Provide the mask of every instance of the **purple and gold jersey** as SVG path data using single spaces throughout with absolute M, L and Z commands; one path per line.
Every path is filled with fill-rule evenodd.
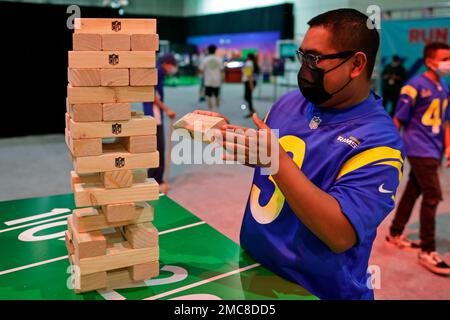
M 442 159 L 444 147 L 444 129 L 445 121 L 450 120 L 450 108 L 447 108 L 448 102 L 449 89 L 442 79 L 440 85 L 435 84 L 434 82 L 422 74 L 411 79 L 406 84 L 402 89 L 396 111 L 395 117 L 399 119 L 404 125 L 404 130 L 403 137 L 406 155 L 413 157 Z
M 340 205 L 343 213 L 354 227 L 358 240 L 354 247 L 337 255 L 307 228 L 295 214 L 271 176 L 261 174 L 261 168 L 257 167 L 245 212 L 241 232 L 241 245 L 255 259 L 274 272 L 304 287 L 320 298 L 331 299 L 374 299 L 368 272 L 368 262 L 377 227 L 394 207 L 395 193 L 402 175 L 404 160 L 402 142 L 396 127 L 382 106 L 380 98 L 372 93 L 369 98 L 357 105 L 343 110 L 318 108 L 306 100 L 297 89 L 287 94 L 275 103 L 265 121 L 270 128 L 279 130 L 280 144 L 301 170 L 315 185 L 335 198 Z

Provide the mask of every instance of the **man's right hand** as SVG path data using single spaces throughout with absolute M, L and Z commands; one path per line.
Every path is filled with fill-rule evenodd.
M 208 116 L 223 118 L 228 124 L 230 123 L 228 118 L 219 113 L 214 112 L 210 111 L 202 110 L 195 110 L 191 113 L 198 114 Z

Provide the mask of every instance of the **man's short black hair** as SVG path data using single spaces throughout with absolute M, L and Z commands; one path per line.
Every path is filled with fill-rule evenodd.
M 208 46 L 208 53 L 211 54 L 215 54 L 215 53 L 217 49 L 216 45 L 212 44 Z
M 395 61 L 400 61 L 400 57 L 397 55 L 393 55 L 392 60 Z
M 424 48 L 423 53 L 423 59 L 429 58 L 433 59 L 435 56 L 436 51 L 440 49 L 450 49 L 449 45 L 447 43 L 439 42 L 430 42 L 432 43 L 428 43 Z
M 322 26 L 333 33 L 332 41 L 335 48 L 340 51 L 357 50 L 365 53 L 367 57 L 367 75 L 370 80 L 373 71 L 380 40 L 379 34 L 373 21 L 368 22 L 370 18 L 357 10 L 348 8 L 333 10 L 321 14 L 311 19 L 308 23 L 309 27 Z M 372 26 L 369 29 L 368 25 Z

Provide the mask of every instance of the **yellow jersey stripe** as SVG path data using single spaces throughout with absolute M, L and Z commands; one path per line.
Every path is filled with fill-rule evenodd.
M 416 98 L 418 94 L 417 89 L 410 85 L 406 85 L 402 87 L 400 94 L 405 94 L 411 97 L 414 103 Z
M 343 176 L 362 167 L 375 162 L 382 160 L 393 159 L 398 160 L 402 165 L 404 161 L 401 154 L 399 150 L 384 146 L 366 150 L 356 155 L 344 163 L 336 179 L 337 180 Z
M 403 173 L 402 169 L 403 165 L 402 163 L 395 161 L 386 161 L 378 163 L 374 164 L 376 165 L 386 165 L 391 166 L 397 169 L 399 174 L 398 179 L 399 177 L 399 182 L 401 181 Z

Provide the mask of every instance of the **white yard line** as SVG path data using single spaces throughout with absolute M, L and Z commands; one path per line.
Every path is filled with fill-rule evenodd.
M 71 210 L 67 208 L 56 208 L 48 212 L 44 213 L 35 215 L 29 217 L 12 220 L 4 222 L 7 226 L 10 226 L 27 222 L 35 220 L 39 220 L 39 219 L 57 215 L 65 213 L 71 212 Z
M 35 263 L 19 267 L 6 270 L 2 271 L 0 271 L 0 276 L 6 274 L 12 273 L 18 271 L 35 267 L 62 260 L 68 258 L 67 254 L 63 256 Z M 194 227 L 205 224 L 204 220 L 199 222 L 195 223 L 163 231 L 159 233 L 161 235 L 170 233 L 189 228 Z M 55 218 L 53 219 L 49 219 L 48 221 L 57 219 Z M 5 230 L 1 230 L 0 233 L 3 231 Z M 58 217 L 61 218 L 63 217 Z M 34 222 L 33 225 L 35 224 Z M 28 224 L 31 225 L 33 224 Z
M 158 299 L 175 294 L 180 292 L 200 286 L 205 284 L 225 278 L 246 271 L 260 266 L 259 262 L 251 265 L 222 274 L 203 280 L 169 291 L 149 297 L 143 300 L 154 300 Z
M 25 228 L 31 226 L 37 225 L 38 224 L 42 224 L 53 221 L 65 218 L 71 215 L 69 214 L 70 215 L 66 215 L 49 219 L 45 220 L 43 220 L 27 224 L 5 229 L 0 230 L 0 234 L 1 233 L 12 231 L 18 229 Z

